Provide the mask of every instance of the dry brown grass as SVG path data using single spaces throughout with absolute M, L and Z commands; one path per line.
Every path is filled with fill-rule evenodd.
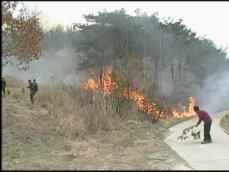
M 3 168 L 9 170 L 30 169 L 53 169 L 72 169 L 76 170 L 85 169 L 102 169 L 105 161 L 108 165 L 107 169 L 168 169 L 171 165 L 171 161 L 158 163 L 148 159 L 157 153 L 165 160 L 169 155 L 171 160 L 177 161 L 174 152 L 164 151 L 169 148 L 163 141 L 164 136 L 166 129 L 161 127 L 160 123 L 154 123 L 153 125 L 146 115 L 138 112 L 130 102 L 119 100 L 115 97 L 110 96 L 104 97 L 99 94 L 93 98 L 91 92 L 75 88 L 67 88 L 51 86 L 40 86 L 39 91 L 36 97 L 35 106 L 29 102 L 28 92 L 24 95 L 20 89 L 12 89 L 12 96 L 9 96 L 4 99 L 4 108 L 3 123 L 5 127 L 3 134 Z M 118 105 L 117 101 L 121 101 L 122 107 L 118 108 L 121 113 L 116 113 Z M 128 164 L 126 167 L 122 164 Z M 74 157 L 75 153 L 78 157 Z
M 105 96 L 102 94 L 93 95 L 92 92 L 77 88 L 69 87 L 45 86 L 41 86 L 39 90 L 38 101 L 41 107 L 47 108 L 49 112 L 49 119 L 50 125 L 48 130 L 53 132 L 56 135 L 60 135 L 65 136 L 71 139 L 75 139 L 78 137 L 83 137 L 101 130 L 111 130 L 116 128 L 120 120 L 125 120 L 128 116 L 132 116 L 133 119 L 135 114 L 139 114 L 139 113 L 133 103 L 125 100 L 121 100 L 113 95 Z M 187 119 L 178 119 L 173 117 L 169 117 L 169 118 L 158 121 L 165 128 L 169 128 L 174 125 Z M 145 114 L 144 120 L 150 120 Z
M 7 76 L 4 77 L 7 83 L 7 87 L 10 88 L 19 88 L 26 87 L 27 86 L 27 82 L 26 84 L 27 81 L 23 81 L 23 80 L 16 77 L 7 75 Z
M 49 130 L 59 135 L 63 135 L 72 139 L 76 139 L 78 137 L 83 137 L 88 134 L 94 133 L 100 130 L 109 130 L 113 129 L 117 122 L 116 123 L 117 119 L 121 117 L 116 114 L 116 107 L 114 104 L 115 100 L 111 98 L 106 98 L 101 94 L 93 98 L 91 92 L 80 89 L 74 88 L 69 88 L 67 89 L 58 87 L 49 86 L 40 87 L 40 90 L 37 101 L 40 103 L 41 107 L 46 107 L 49 111 L 49 118 L 50 126 Z

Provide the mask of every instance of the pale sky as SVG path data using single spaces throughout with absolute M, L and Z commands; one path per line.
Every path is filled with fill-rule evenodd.
M 203 36 L 206 38 L 213 40 L 216 45 L 224 48 L 228 47 L 227 52 L 229 57 L 229 24 L 228 20 L 229 14 L 229 2 L 223 2 L 225 1 L 217 2 L 218 1 L 213 2 L 209 1 L 209 2 L 191 2 L 185 1 L 181 2 L 177 1 L 172 2 L 170 1 L 164 2 L 156 1 L 158 2 L 148 1 L 82 1 L 35 1 L 25 2 L 24 0 L 25 5 L 31 10 L 35 9 L 43 13 L 43 22 L 47 26 L 52 26 L 56 24 L 61 24 L 65 26 L 72 24 L 74 22 L 78 23 L 85 22 L 83 15 L 86 14 L 93 13 L 95 14 L 99 11 L 103 11 L 105 8 L 108 12 L 124 8 L 127 14 L 132 15 L 136 15 L 134 11 L 138 8 L 143 12 L 146 12 L 149 16 L 155 12 L 159 13 L 158 17 L 161 19 L 169 17 L 173 18 L 174 20 L 183 19 L 183 23 L 189 28 L 193 31 L 197 33 L 198 36 Z

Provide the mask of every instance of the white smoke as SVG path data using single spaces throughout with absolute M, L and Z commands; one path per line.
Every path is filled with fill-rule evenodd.
M 29 65 L 30 69 L 26 71 L 20 70 L 14 65 L 10 65 L 5 67 L 3 70 L 3 75 L 8 75 L 15 76 L 22 79 L 26 81 L 29 79 L 36 79 L 38 83 L 53 84 L 57 84 L 72 85 L 79 86 L 84 82 L 85 78 L 85 74 L 79 70 L 77 70 L 80 60 L 80 54 L 76 54 L 72 49 L 68 47 L 64 47 L 64 48 L 58 51 L 50 53 L 51 52 L 45 52 L 42 58 L 36 61 L 31 61 Z
M 213 75 L 205 80 L 203 88 L 199 90 L 199 103 L 200 107 L 207 110 L 208 111 L 213 113 L 224 110 L 228 110 L 229 108 L 229 72 L 220 72 L 222 73 Z

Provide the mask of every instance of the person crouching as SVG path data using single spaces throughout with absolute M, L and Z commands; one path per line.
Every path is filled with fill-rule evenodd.
M 201 110 L 200 111 L 199 106 L 194 106 L 194 108 L 193 108 L 197 115 L 198 115 L 199 119 L 196 125 L 195 124 L 196 128 L 201 122 L 202 121 L 204 121 L 204 139 L 201 143 L 201 144 L 212 143 L 212 139 L 210 133 L 211 126 L 212 122 L 212 118 L 210 117 L 209 113 L 205 112 L 207 111 Z

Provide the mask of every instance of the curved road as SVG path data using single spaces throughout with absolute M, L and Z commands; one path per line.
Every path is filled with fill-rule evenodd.
M 199 125 L 201 132 L 201 139 L 195 141 L 192 136 L 189 135 L 188 139 L 181 141 L 177 140 L 184 128 L 186 128 L 193 125 L 197 123 L 198 118 L 197 117 L 193 119 L 186 121 L 176 125 L 170 129 L 170 134 L 165 140 L 166 143 L 179 154 L 182 158 L 188 162 L 191 167 L 195 170 L 229 170 L 229 135 L 226 134 L 219 125 L 220 119 L 227 113 L 229 113 L 229 111 L 225 111 L 214 115 L 210 115 L 213 117 L 213 121 L 210 133 L 212 137 L 213 142 L 210 144 L 199 144 L 203 139 L 203 122 Z

